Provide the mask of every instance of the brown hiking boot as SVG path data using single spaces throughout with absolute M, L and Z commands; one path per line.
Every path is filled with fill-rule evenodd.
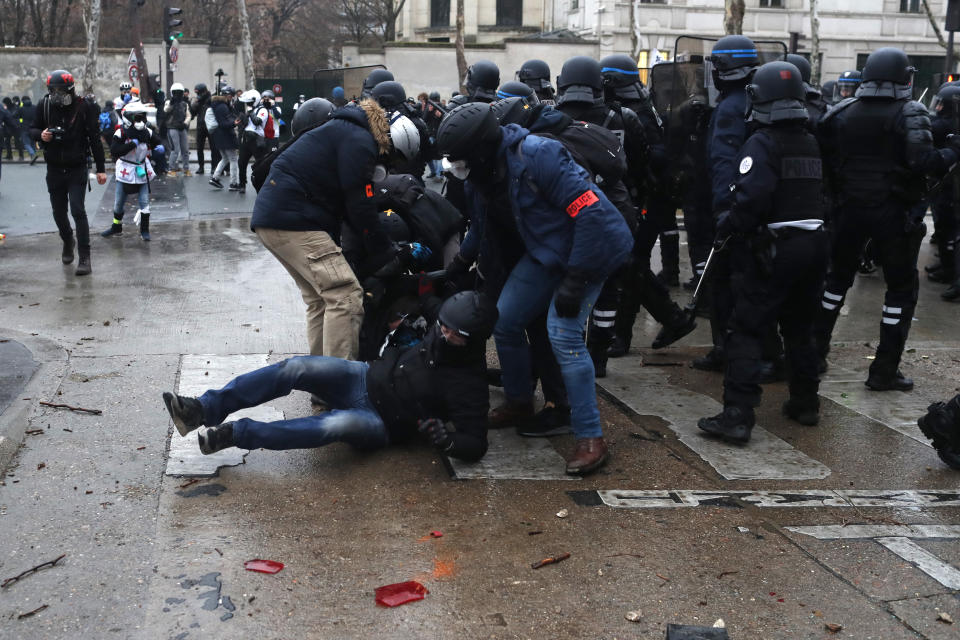
M 532 423 L 535 415 L 533 401 L 508 401 L 502 405 L 492 410 L 488 417 L 488 429 L 497 429 L 509 427 L 521 427 Z
M 575 448 L 572 454 L 567 460 L 566 473 L 572 475 L 585 475 L 597 469 L 606 463 L 609 456 L 607 446 L 602 436 L 595 438 L 585 438 L 577 439 Z

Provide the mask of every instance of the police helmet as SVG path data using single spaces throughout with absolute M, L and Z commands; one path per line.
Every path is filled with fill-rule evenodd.
M 742 35 L 729 35 L 721 38 L 715 43 L 711 53 L 710 59 L 720 80 L 729 81 L 735 81 L 747 78 L 750 74 L 760 63 L 758 52 L 754 43 L 750 38 Z
M 495 151 L 500 142 L 502 134 L 496 115 L 488 104 L 474 102 L 459 106 L 448 113 L 440 123 L 436 137 L 436 144 L 440 152 L 451 160 L 469 159 L 470 157 Z
M 800 71 L 803 82 L 809 84 L 811 81 L 812 68 L 810 62 L 803 56 L 795 53 L 791 53 L 786 55 L 786 61 L 794 65 Z
M 323 98 L 312 98 L 303 103 L 296 111 L 291 121 L 291 131 L 292 135 L 296 136 L 304 130 L 318 126 L 329 120 L 335 108 L 331 102 Z
M 837 85 L 837 81 L 833 80 L 829 80 L 824 82 L 821 88 L 822 96 L 827 100 L 832 100 L 834 91 Z
M 835 101 L 839 101 L 848 97 L 854 96 L 861 83 L 862 78 L 859 70 L 849 70 L 841 73 L 834 86 L 833 95 Z
M 773 61 L 765 64 L 759 68 L 753 76 L 752 83 L 747 85 L 746 91 L 751 103 L 750 120 L 768 124 L 788 120 L 807 120 L 808 114 L 803 102 L 806 92 L 800 70 L 792 63 L 781 61 Z
M 441 99 L 440 93 L 437 91 L 432 91 L 429 95 L 428 99 L 435 102 L 439 102 Z
M 390 129 L 390 137 L 394 150 L 407 161 L 413 160 L 418 154 L 420 150 L 421 144 L 419 131 L 411 119 L 399 112 L 394 112 L 389 115 Z
M 579 102 L 594 103 L 601 95 L 603 81 L 600 62 L 586 56 L 576 56 L 564 62 L 557 80 L 557 84 L 559 92 L 558 104 Z
M 637 100 L 645 98 L 642 91 L 643 87 L 637 62 L 631 56 L 623 54 L 617 54 L 604 57 L 600 62 L 604 85 L 610 89 L 616 98 Z
M 479 60 L 468 68 L 465 80 L 465 85 L 471 97 L 476 100 L 491 102 L 497 99 L 496 92 L 497 88 L 500 83 L 500 70 L 496 64 L 488 60 Z
M 875 97 L 908 98 L 912 97 L 912 87 L 913 75 L 916 69 L 911 66 L 907 54 L 901 50 L 893 47 L 883 47 L 871 53 L 868 57 L 862 72 L 861 84 L 857 89 L 856 96 Z
M 386 69 L 378 68 L 370 72 L 363 82 L 361 92 L 361 98 L 371 97 L 370 96 L 373 89 L 379 83 L 387 81 L 392 81 L 395 79 L 393 74 Z
M 532 106 L 539 104 L 539 100 L 533 89 L 525 83 L 518 81 L 508 81 L 500 86 L 496 93 L 498 99 L 502 100 L 509 98 L 520 98 Z
M 543 89 L 553 89 L 550 80 L 551 75 L 549 66 L 545 61 L 537 59 L 534 59 L 524 62 L 516 73 L 516 79 L 532 88 L 535 91 Z
M 473 291 L 464 291 L 456 294 L 447 299 L 440 307 L 438 315 L 438 322 L 466 338 L 473 343 L 482 343 L 492 334 L 498 315 L 495 303 L 480 293 Z
M 511 97 L 494 102 L 491 107 L 500 125 L 515 124 L 525 128 L 528 127 L 534 113 L 534 108 L 526 101 L 520 97 Z
M 387 210 L 379 213 L 380 226 L 391 240 L 396 243 L 403 243 L 410 242 L 412 239 L 410 228 L 401 216 L 392 210 Z
M 386 109 L 392 109 L 405 102 L 407 97 L 406 92 L 400 83 L 392 80 L 382 82 L 376 85 L 371 92 L 371 97 L 378 102 L 380 106 Z
M 947 115 L 952 115 L 960 112 L 956 110 L 960 103 L 960 84 L 951 83 L 942 86 L 931 103 L 931 108 Z

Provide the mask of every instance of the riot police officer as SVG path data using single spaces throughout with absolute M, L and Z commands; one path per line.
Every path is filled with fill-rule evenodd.
M 736 179 L 739 154 L 747 135 L 745 117 L 747 101 L 745 88 L 759 64 L 757 49 L 753 41 L 743 35 L 730 35 L 719 39 L 714 45 L 710 59 L 713 64 L 714 83 L 720 92 L 717 106 L 712 113 L 706 141 L 708 166 L 712 191 L 712 212 L 715 220 L 724 216 L 734 201 L 730 187 Z M 720 252 L 715 255 L 712 289 L 711 327 L 714 346 L 706 356 L 694 360 L 693 366 L 701 370 L 722 371 L 724 366 L 723 342 L 726 329 L 726 321 L 732 309 L 732 292 L 730 284 L 729 252 Z
M 796 54 L 787 54 L 786 61 L 794 65 L 801 73 L 805 93 L 804 102 L 809 116 L 808 121 L 810 126 L 814 133 L 816 133 L 816 126 L 818 122 L 827 110 L 828 106 L 823 97 L 822 93 L 810 84 L 811 80 L 812 69 L 809 61 L 803 56 Z
M 848 70 L 841 73 L 836 82 L 834 97 L 834 102 L 836 103 L 847 98 L 854 97 L 859 86 L 862 80 L 862 75 L 860 71 L 856 70 Z
M 549 66 L 545 61 L 537 59 L 532 59 L 523 63 L 520 68 L 516 73 L 516 79 L 530 87 L 536 94 L 539 101 L 549 104 L 554 104 L 555 100 L 555 90 L 551 83 L 551 74 Z
M 883 305 L 879 341 L 866 384 L 871 390 L 911 390 L 914 382 L 900 372 L 899 365 L 918 297 L 917 259 L 925 228 L 921 217 L 911 216 L 911 210 L 922 197 L 923 174 L 943 175 L 957 159 L 956 147 L 937 150 L 933 145 L 928 111 L 912 98 L 913 69 L 905 52 L 895 48 L 880 48 L 869 55 L 856 96 L 838 103 L 821 121 L 821 138 L 838 212 L 836 236 L 816 330 L 818 351 L 824 360 L 829 350 L 831 335 L 846 294 L 853 283 L 861 250 L 868 239 L 874 244 L 887 287 Z
M 627 225 L 635 235 L 632 263 L 609 278 L 596 302 L 591 317 L 588 345 L 598 377 L 604 377 L 609 348 L 613 341 L 618 315 L 625 316 L 626 326 L 631 327 L 640 306 L 644 306 L 656 320 L 664 326 L 654 341 L 655 348 L 667 346 L 692 331 L 695 326 L 692 319 L 670 299 L 669 292 L 650 269 L 650 253 L 657 239 L 657 225 L 645 216 L 636 217 L 636 209 L 647 200 L 649 145 L 643 124 L 635 112 L 614 102 L 608 105 L 603 102 L 603 78 L 600 63 L 588 57 L 577 56 L 565 62 L 557 81 L 559 92 L 556 107 L 571 118 L 607 128 L 620 138 L 624 146 L 628 167 L 624 180 L 634 205 L 633 215 L 625 214 Z M 621 290 L 630 286 L 629 303 L 619 315 Z
M 497 100 L 496 92 L 500 82 L 500 70 L 496 64 L 488 60 L 479 60 L 468 68 L 464 83 L 468 94 L 460 94 L 455 96 L 449 101 L 448 108 L 452 109 L 463 104 L 474 102 L 480 102 L 491 103 Z
M 498 100 L 506 100 L 512 98 L 521 98 L 526 106 L 533 107 L 541 103 L 534 90 L 528 85 L 519 81 L 509 81 L 504 83 L 498 88 L 496 93 Z
M 957 205 L 960 201 L 960 179 L 955 177 L 942 186 L 932 203 L 935 233 L 939 258 L 939 264 L 926 267 L 928 279 L 934 282 L 952 284 L 950 288 L 941 295 L 944 299 L 952 301 L 960 298 L 960 289 L 955 282 L 958 274 L 956 244 L 958 229 Z M 960 86 L 948 84 L 941 87 L 937 94 L 935 114 L 931 121 L 934 145 L 939 149 L 947 146 L 947 135 L 960 133 Z
M 374 87 L 383 82 L 391 81 L 395 80 L 393 73 L 386 69 L 382 69 L 378 68 L 373 70 L 364 80 L 361 89 L 361 98 L 370 98 Z M 336 87 L 334 91 L 336 92 Z
M 835 104 L 834 94 L 836 89 L 837 82 L 834 80 L 828 80 L 822 84 L 821 91 L 822 97 L 828 108 Z
M 698 426 L 709 433 L 738 442 L 748 441 L 761 395 L 761 355 L 764 336 L 770 323 L 779 321 L 790 362 L 789 400 L 783 405 L 784 416 L 806 425 L 816 425 L 819 411 L 817 357 L 813 344 L 813 325 L 828 255 L 828 239 L 823 230 L 821 160 L 818 142 L 807 127 L 806 89 L 799 70 L 793 64 L 778 61 L 762 65 L 747 88 L 751 106 L 750 120 L 758 127 L 742 146 L 729 210 L 717 220 L 717 235 L 731 245 L 730 260 L 736 283 L 736 295 L 725 344 L 724 411 L 716 416 L 699 420 Z

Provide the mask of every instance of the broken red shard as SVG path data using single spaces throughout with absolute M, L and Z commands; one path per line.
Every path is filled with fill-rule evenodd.
M 394 607 L 418 600 L 422 600 L 429 591 L 421 583 L 414 581 L 407 581 L 383 586 L 375 589 L 375 598 L 378 605 L 389 607 Z
M 438 538 L 443 537 L 443 533 L 439 531 L 435 530 L 430 532 L 430 537 L 434 538 Z
M 244 568 L 249 571 L 271 574 L 276 574 L 284 568 L 284 564 L 276 561 L 259 559 L 244 562 Z

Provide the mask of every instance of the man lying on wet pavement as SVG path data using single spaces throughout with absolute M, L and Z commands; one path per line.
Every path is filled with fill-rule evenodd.
M 201 452 L 208 455 L 232 446 L 248 449 L 263 448 L 277 450 L 318 447 L 340 441 L 362 449 L 374 449 L 407 438 L 419 430 L 444 454 L 468 461 L 480 460 L 486 452 L 489 393 L 486 377 L 485 343 L 498 317 L 495 305 L 477 292 L 460 292 L 442 303 L 435 322 L 418 343 L 411 345 L 405 340 L 388 341 L 379 359 L 366 363 L 324 356 L 297 356 L 239 376 L 219 390 L 208 390 L 197 399 L 166 392 L 162 398 L 181 436 L 202 426 L 197 435 Z M 312 416 L 266 423 L 245 418 L 223 423 L 230 414 L 288 394 L 294 389 L 317 394 L 332 410 Z

